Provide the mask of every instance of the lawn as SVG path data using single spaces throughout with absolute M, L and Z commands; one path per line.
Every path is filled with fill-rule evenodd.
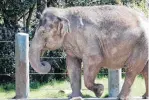
M 30 98 L 67 98 L 67 97 L 71 92 L 70 83 L 67 81 L 52 81 L 54 82 L 50 82 L 45 84 L 40 84 L 36 82 L 31 82 L 30 85 L 31 89 L 30 94 Z M 135 82 L 132 87 L 131 95 L 134 96 L 140 96 L 144 94 L 145 90 L 144 79 L 140 76 L 136 78 Z M 0 99 L 9 99 L 14 97 L 15 96 L 14 87 L 15 87 L 14 84 L 12 84 L 8 83 L 10 84 L 1 85 L 0 88 Z M 96 82 L 104 84 L 105 90 L 102 96 L 102 97 L 106 97 L 108 94 L 108 79 L 105 77 L 101 77 L 103 78 L 96 78 Z M 90 97 L 95 97 L 93 93 L 85 88 L 83 81 L 82 84 L 82 91 L 83 95 L 85 98 Z

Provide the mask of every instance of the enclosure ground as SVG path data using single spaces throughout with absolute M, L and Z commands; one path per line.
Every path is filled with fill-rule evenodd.
M 30 87 L 31 89 L 29 98 L 32 99 L 36 98 L 37 99 L 44 100 L 41 98 L 62 98 L 62 100 L 66 100 L 63 98 L 67 98 L 67 97 L 71 92 L 70 83 L 67 81 L 53 81 L 48 83 L 42 84 L 35 82 L 30 82 Z M 134 97 L 141 97 L 141 95 L 143 95 L 145 91 L 144 79 L 141 77 L 137 77 L 132 87 L 131 95 Z M 7 84 L 4 86 L 0 85 L 0 99 L 9 99 L 14 97 L 15 96 L 14 85 L 15 84 Z M 99 83 L 105 84 L 104 85 L 105 89 L 103 94 L 102 97 L 103 98 L 108 96 L 108 81 L 107 77 L 102 77 L 104 78 L 96 78 L 96 82 Z M 83 82 L 82 81 L 82 86 L 83 90 L 82 88 L 83 97 L 86 98 L 94 98 L 95 96 L 92 92 L 86 89 Z M 55 99 L 49 99 L 52 100 L 57 100 Z M 90 99 L 86 99 L 84 100 L 88 100 Z

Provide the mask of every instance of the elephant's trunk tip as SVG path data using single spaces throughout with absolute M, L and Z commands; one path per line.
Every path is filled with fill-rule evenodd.
M 40 71 L 39 69 L 38 73 L 43 74 L 48 74 L 46 73 L 50 72 L 51 68 L 51 66 L 48 62 L 44 61 L 42 61 L 41 64 Z

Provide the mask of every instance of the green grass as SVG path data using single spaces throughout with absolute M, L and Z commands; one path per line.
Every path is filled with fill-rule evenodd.
M 67 81 L 55 81 L 54 79 L 54 81 L 44 84 L 40 84 L 37 82 L 31 82 L 30 84 L 31 90 L 30 94 L 30 98 L 67 98 L 67 97 L 71 92 L 70 83 Z M 14 86 L 15 88 L 14 84 L 6 84 L 4 85 L 0 85 L 0 99 L 9 99 L 14 97 L 15 95 Z M 144 79 L 141 77 L 137 77 L 134 84 L 133 83 L 131 94 L 133 96 L 140 96 L 144 94 L 145 90 Z M 104 85 L 105 89 L 104 93 L 103 93 L 102 97 L 104 97 L 108 95 L 108 79 L 106 77 L 99 78 L 97 78 L 96 81 L 98 83 L 102 83 Z M 87 98 L 90 97 L 95 97 L 93 92 L 90 91 L 86 89 L 83 82 L 82 81 L 82 85 L 83 91 L 82 89 L 83 96 Z

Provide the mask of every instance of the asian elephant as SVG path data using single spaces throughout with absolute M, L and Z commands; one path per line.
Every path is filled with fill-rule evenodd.
M 51 68 L 50 64 L 44 61 L 40 63 L 40 55 L 46 50 L 55 50 L 62 47 L 65 51 L 67 55 L 66 60 L 67 64 L 67 68 L 70 80 L 72 91 L 70 98 L 75 97 L 81 96 L 81 62 L 83 62 L 84 72 L 84 83 L 87 88 L 95 93 L 96 97 L 100 97 L 102 94 L 105 87 L 101 84 L 94 83 L 95 78 L 99 71 L 102 67 L 107 68 L 114 69 L 118 69 L 123 67 L 127 68 L 125 80 L 121 91 L 117 98 L 122 99 L 127 99 L 129 96 L 130 89 L 133 83 L 135 78 L 138 74 L 142 74 L 145 79 L 146 87 L 146 92 L 142 97 L 148 97 L 148 62 L 149 56 L 148 58 L 149 36 L 149 24 L 144 16 L 137 11 L 124 6 L 104 5 L 102 6 L 75 7 L 63 8 L 57 8 L 51 7 L 44 10 L 41 16 L 40 21 L 35 33 L 34 37 L 30 46 L 29 56 L 30 58 L 30 63 L 34 70 L 40 73 L 48 73 Z

